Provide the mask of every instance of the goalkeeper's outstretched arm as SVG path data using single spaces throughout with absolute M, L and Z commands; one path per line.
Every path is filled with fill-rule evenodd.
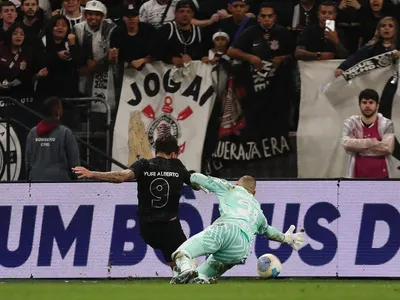
M 297 251 L 303 244 L 304 239 L 303 238 L 303 233 L 302 232 L 294 233 L 295 227 L 294 225 L 291 225 L 289 229 L 288 229 L 286 233 L 283 233 L 274 227 L 269 225 L 268 225 L 266 229 L 264 231 L 264 236 L 270 240 L 290 245 L 293 249 Z
M 268 225 L 265 231 L 264 230 L 264 235 L 267 239 L 278 242 L 283 243 L 285 239 L 285 237 L 284 233 L 283 233 L 274 227 Z
M 195 173 L 191 174 L 190 180 L 192 184 L 201 186 L 212 192 L 218 196 L 219 195 L 224 194 L 228 191 L 233 187 L 228 181 L 214 177 L 210 176 L 206 176 L 200 173 Z

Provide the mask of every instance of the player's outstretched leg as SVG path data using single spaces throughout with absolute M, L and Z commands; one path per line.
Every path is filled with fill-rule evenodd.
M 198 276 L 189 281 L 189 283 L 194 284 L 213 284 L 217 283 L 217 279 L 221 276 L 227 271 L 235 265 L 233 264 L 226 264 L 221 262 L 216 259 L 214 255 L 210 255 L 204 263 L 197 268 Z
M 172 278 L 170 284 L 184 284 L 189 282 L 193 278 L 197 276 L 197 272 L 196 269 L 197 265 L 193 263 L 193 259 L 197 257 L 205 255 L 208 253 L 213 253 L 215 249 L 211 249 L 206 242 L 204 241 L 208 239 L 204 237 L 206 231 L 203 231 L 193 236 L 186 241 L 173 253 L 171 257 L 175 262 L 180 271 L 179 275 Z
M 182 251 L 177 250 L 177 251 L 173 253 L 172 257 L 176 262 L 179 269 L 180 269 L 180 273 L 173 277 L 170 282 L 172 284 L 184 284 L 188 283 L 191 279 L 196 278 L 198 274 L 196 270 L 193 266 L 192 258 L 186 253 Z

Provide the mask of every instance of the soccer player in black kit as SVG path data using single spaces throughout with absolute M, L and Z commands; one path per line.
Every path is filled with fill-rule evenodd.
M 105 172 L 97 172 L 91 171 L 79 166 L 72 169 L 75 174 L 80 178 L 94 179 L 111 182 L 120 183 L 136 179 L 138 184 L 138 207 L 137 212 L 139 219 L 139 224 L 140 234 L 146 244 L 155 249 L 160 249 L 164 257 L 174 271 L 175 264 L 170 255 L 187 239 L 182 229 L 178 216 L 179 206 L 179 202 L 184 182 L 197 191 L 200 187 L 194 186 L 190 183 L 190 174 L 186 168 L 177 157 L 179 149 L 178 143 L 176 138 L 170 135 L 168 135 L 157 138 L 155 145 L 156 157 L 151 159 L 141 159 L 132 164 L 129 169 L 121 171 Z

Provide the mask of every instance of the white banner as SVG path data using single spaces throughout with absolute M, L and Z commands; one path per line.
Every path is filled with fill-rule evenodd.
M 301 94 L 299 123 L 297 135 L 298 178 L 332 178 L 345 177 L 348 157 L 341 144 L 341 138 L 344 121 L 351 116 L 360 114 L 358 96 L 361 90 L 368 88 L 375 89 L 380 96 L 394 71 L 393 66 L 388 66 L 386 57 L 381 55 L 361 62 L 348 70 L 343 77 L 334 78 L 334 71 L 340 64 L 342 60 L 335 60 L 316 62 L 309 62 L 299 61 L 301 81 Z M 400 109 L 399 105 L 400 97 L 400 91 L 393 100 L 393 108 L 390 116 L 383 114 L 394 122 L 395 132 L 398 139 L 400 134 Z M 393 159 L 392 177 L 400 178 L 400 172 L 397 168 L 400 164 L 397 159 Z
M 74 278 L 171 277 L 171 270 L 164 262 L 162 255 L 145 244 L 139 234 L 137 214 L 137 183 L 112 184 L 94 182 L 62 184 L 40 183 L 33 184 L 21 183 L 0 183 L 0 278 Z M 283 268 L 280 276 L 365 277 L 400 277 L 400 240 L 399 236 L 400 212 L 400 181 L 379 181 L 296 180 L 292 181 L 258 181 L 256 196 L 270 224 L 285 232 L 292 223 L 299 230 L 305 228 L 305 245 L 297 252 L 287 245 L 269 241 L 261 235 L 256 237 L 245 264 L 236 266 L 223 276 L 248 277 L 257 277 L 256 258 L 266 253 L 273 253 L 282 260 Z M 185 234 L 189 237 L 201 231 L 219 217 L 219 209 L 215 195 L 184 189 L 180 207 L 180 218 Z M 199 264 L 205 261 L 203 257 L 197 259 Z
M 203 146 L 209 118 L 215 99 L 212 76 L 212 66 L 201 62 L 191 62 L 190 67 L 181 69 L 174 73 L 175 69 L 161 62 L 146 65 L 144 69 L 140 71 L 129 69 L 125 70 L 119 107 L 114 131 L 113 144 L 113 158 L 129 166 L 138 159 L 153 157 L 155 142 L 158 136 L 167 133 L 174 135 L 178 140 L 180 146 L 179 157 L 189 170 L 200 171 Z M 113 170 L 120 170 L 117 166 L 113 165 Z

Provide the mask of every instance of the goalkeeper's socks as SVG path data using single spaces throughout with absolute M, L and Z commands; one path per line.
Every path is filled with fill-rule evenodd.
M 193 269 L 197 269 L 198 265 L 196 259 L 192 259 L 191 262 L 192 260 L 192 267 Z
M 187 257 L 186 255 L 183 255 L 179 257 L 175 260 L 177 266 L 180 270 L 181 273 L 185 272 L 189 270 L 193 270 L 193 264 L 192 260 Z

